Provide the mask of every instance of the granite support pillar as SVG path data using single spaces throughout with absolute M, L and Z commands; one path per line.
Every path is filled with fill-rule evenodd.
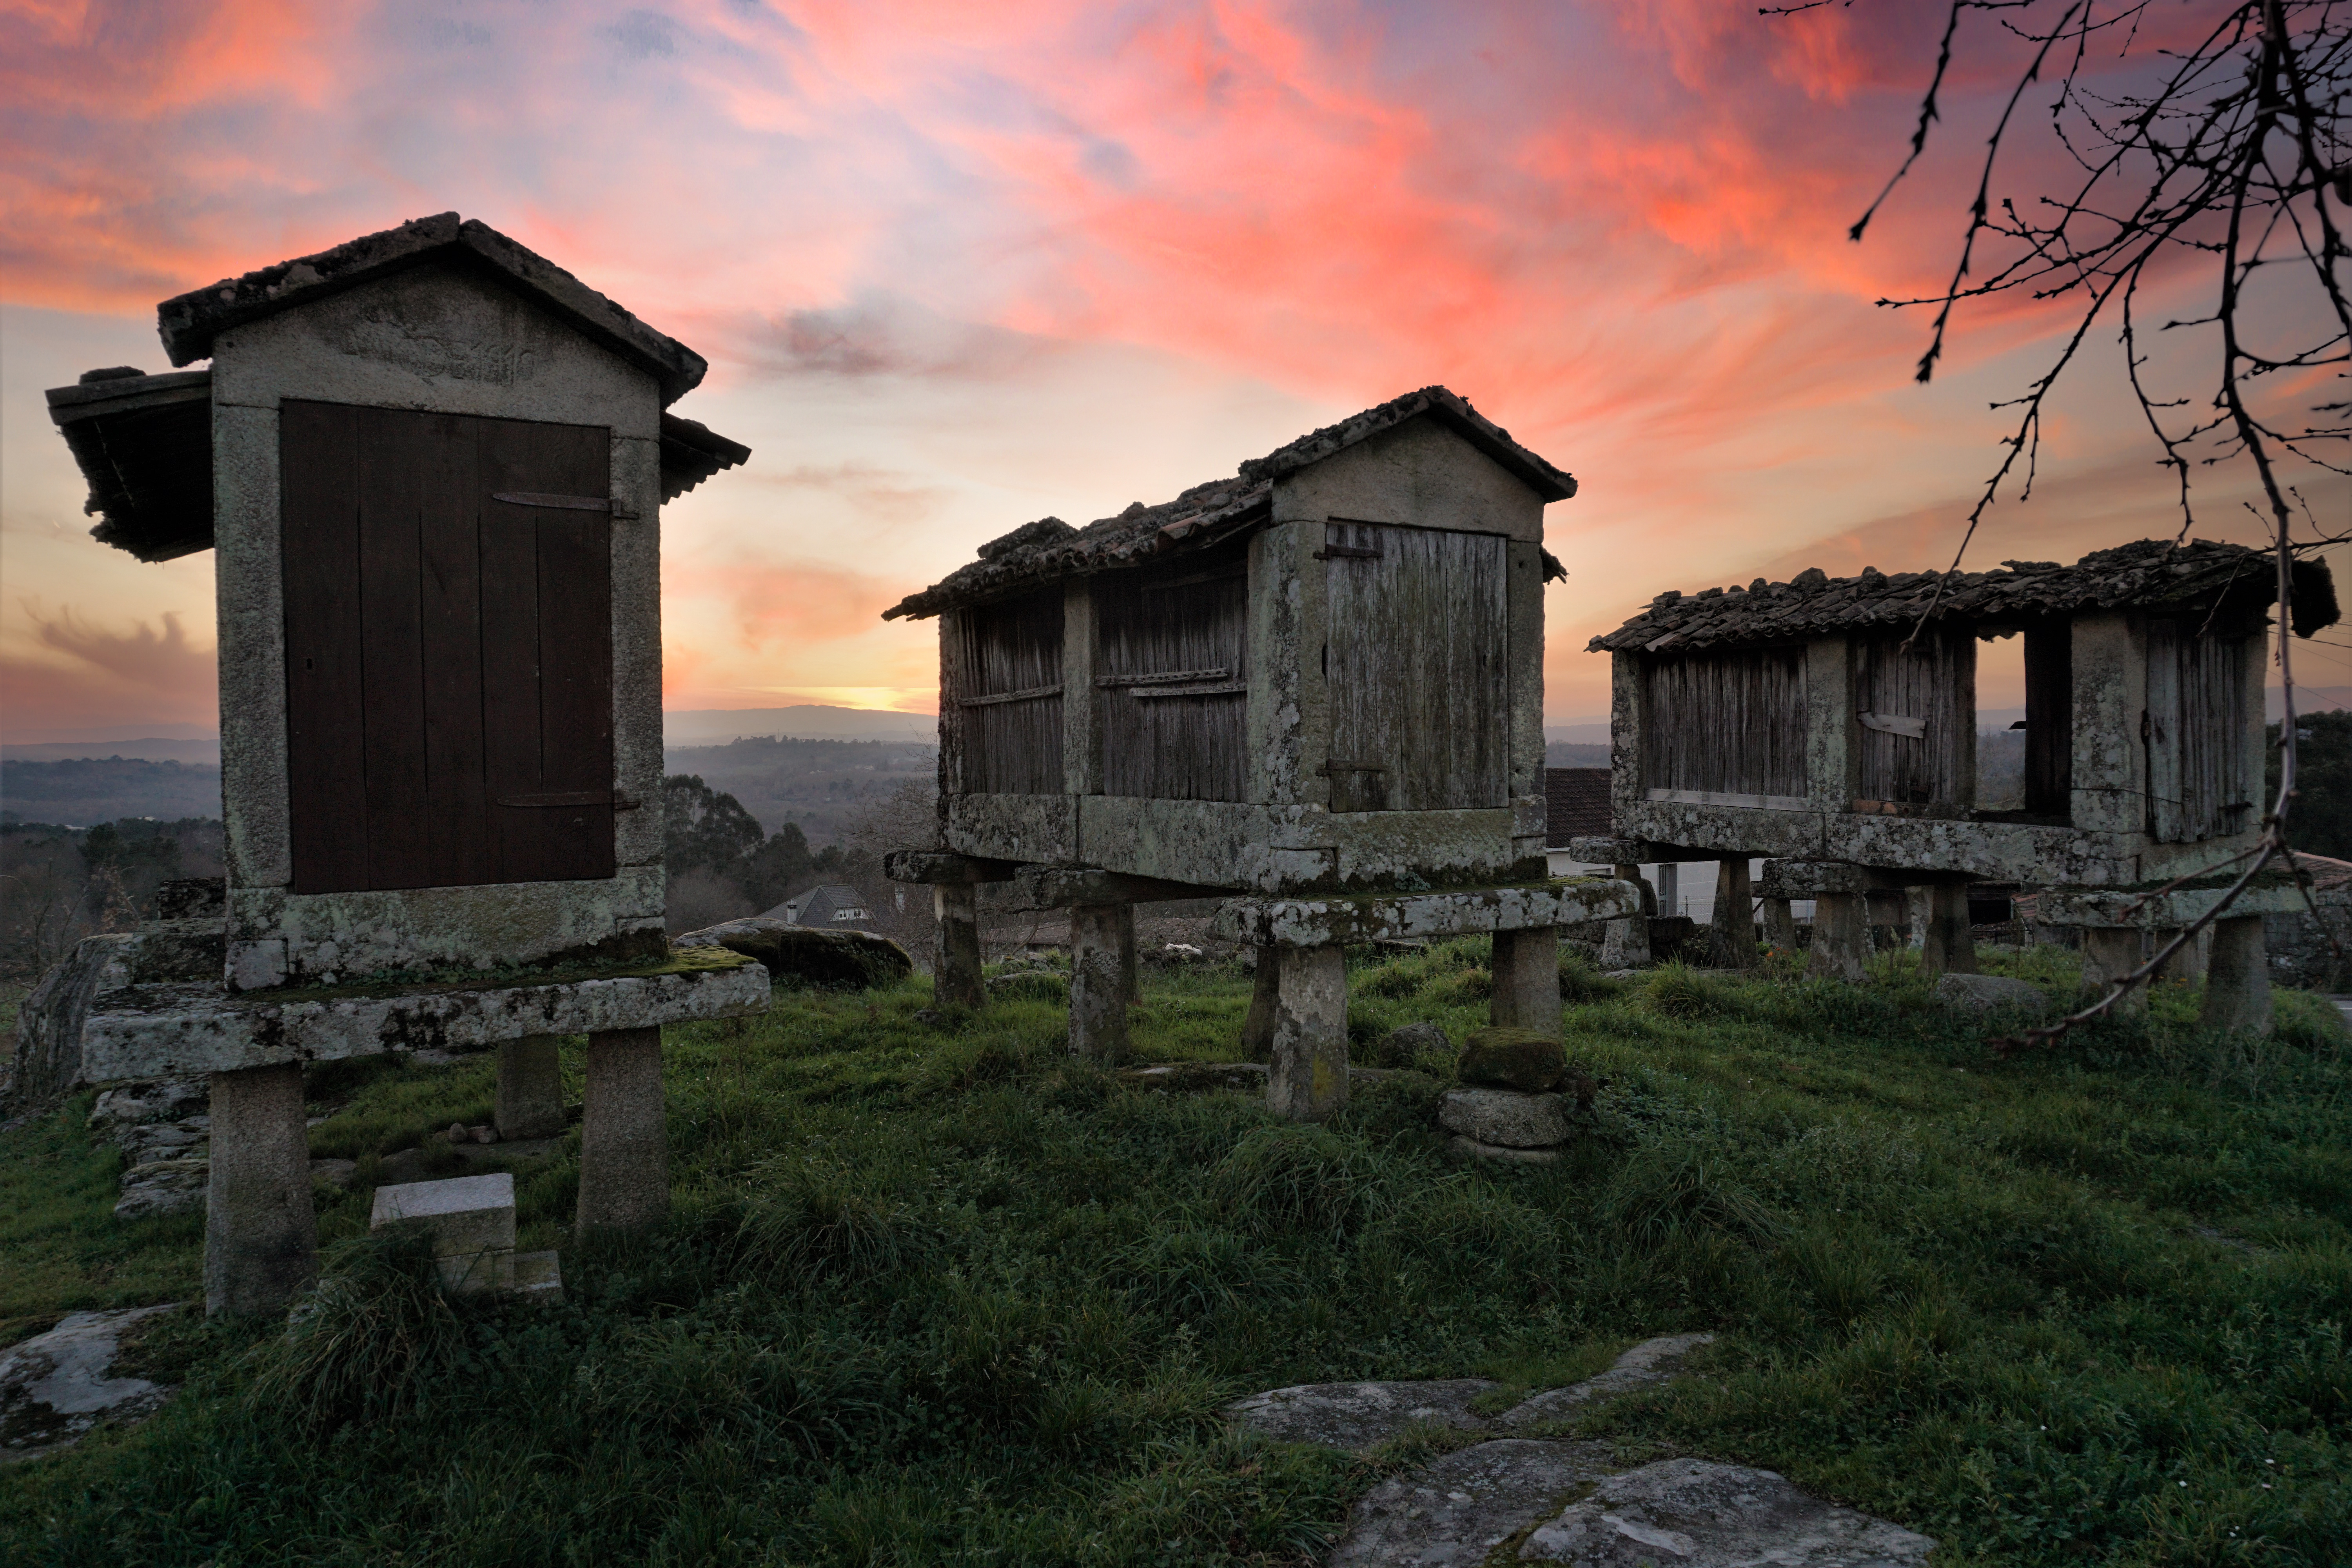
M 301 1065 L 289 1063 L 208 1074 L 211 1148 L 203 1273 L 207 1313 L 256 1314 L 279 1311 L 311 1281 L 317 1271 L 317 1229 L 311 1193 Z
M 1753 896 L 1749 861 L 1744 858 L 1718 861 L 1713 924 L 1717 947 L 1727 963 L 1741 969 L 1752 967 L 1759 961 L 1753 917 Z
M 660 1228 L 669 1215 L 665 1094 L 662 1077 L 662 1041 L 658 1026 L 589 1034 L 586 1049 L 586 1078 L 575 1236 L 583 1237 L 596 1234 L 640 1235 Z
M 2143 962 L 2143 933 L 2137 926 L 2112 927 L 2085 926 L 2082 930 L 2082 972 L 2084 984 L 2103 996 L 2117 980 L 2137 969 Z M 2110 1011 L 2110 1016 L 2120 1017 L 2146 1013 L 2147 1003 L 2147 986 L 2137 984 Z
M 1267 1104 L 1276 1113 L 1296 1121 L 1321 1121 L 1339 1108 L 1347 1100 L 1349 1053 L 1344 949 L 1339 945 L 1276 949 L 1277 989 Z
M 1131 908 L 1123 904 L 1072 907 L 1069 919 L 1071 962 L 1069 1047 L 1073 1055 L 1110 1065 L 1124 1058 L 1128 1046 L 1128 976 L 1132 968 Z
M 2266 1037 L 2275 1029 L 2262 916 L 2217 919 L 2210 928 L 2213 934 L 2200 1023 L 2212 1029 L 2251 1032 Z
M 1806 974 L 1856 984 L 1864 979 L 1869 951 L 1865 895 L 1856 892 L 1822 893 L 1815 897 L 1816 912 Z
M 1526 1029 L 1557 1037 L 1561 1025 L 1558 931 L 1553 926 L 1496 931 L 1493 936 L 1491 1022 L 1496 1025 Z
M 935 1006 L 978 1009 L 986 1000 L 975 886 L 970 882 L 936 884 L 933 889 L 936 929 L 933 973 Z
M 1919 941 L 1922 972 L 1930 978 L 1948 973 L 1973 973 L 1978 972 L 1969 914 L 1967 886 L 1963 883 L 1934 883 L 1916 890 L 1922 895 L 1915 904 L 1914 920 L 1920 923 Z
M 1791 900 L 1786 898 L 1767 897 L 1761 900 L 1763 943 L 1769 948 L 1780 953 L 1793 953 L 1799 946 Z
M 560 1067 L 560 1037 L 541 1035 L 499 1043 L 498 1048 L 494 1121 L 501 1141 L 545 1139 L 560 1135 L 567 1125 Z
M 1243 1027 L 1241 1043 L 1251 1061 L 1269 1061 L 1275 1035 L 1279 989 L 1279 949 L 1263 944 L 1254 949 L 1256 958 L 1251 1003 Z

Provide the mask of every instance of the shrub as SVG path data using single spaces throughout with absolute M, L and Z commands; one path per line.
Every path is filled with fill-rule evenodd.
M 1656 1248 L 1685 1230 L 1713 1230 L 1752 1240 L 1776 1235 L 1782 1227 L 1781 1216 L 1722 1170 L 1718 1158 L 1693 1147 L 1671 1143 L 1639 1149 L 1612 1177 L 1596 1207 L 1596 1216 L 1639 1247 Z
M 826 1274 L 855 1280 L 897 1273 L 914 1265 L 927 1254 L 935 1239 L 929 1228 L 913 1220 L 897 1201 L 874 1192 L 841 1165 L 812 1158 L 771 1163 L 753 1174 L 770 1184 L 749 1202 L 740 1226 L 738 1241 L 740 1265 L 782 1281 L 812 1274 Z
M 395 1226 L 350 1238 L 325 1252 L 320 1277 L 292 1310 L 285 1334 L 264 1342 L 251 1352 L 254 1376 L 247 1395 L 251 1409 L 274 1420 L 289 1420 L 311 1435 L 322 1435 L 350 1421 L 383 1419 L 415 1407 L 429 1374 L 444 1366 L 463 1348 L 464 1327 L 439 1286 L 428 1237 L 410 1226 Z
M 1390 1205 L 1381 1162 L 1365 1143 L 1326 1128 L 1304 1125 L 1259 1128 L 1244 1136 L 1208 1175 L 1208 1191 L 1218 1213 L 1244 1233 L 1265 1235 L 1288 1232 L 1344 1234 Z
M 1639 997 L 1643 1006 L 1659 1016 L 1683 1020 L 1702 1018 L 1724 1011 L 1725 1000 L 1718 986 L 1678 960 L 1655 968 L 1644 983 Z

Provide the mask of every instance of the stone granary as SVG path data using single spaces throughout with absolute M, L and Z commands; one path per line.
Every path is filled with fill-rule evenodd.
M 2074 566 L 2011 561 L 1996 572 L 1828 577 L 1816 568 L 1788 582 L 1659 595 L 1644 613 L 1590 645 L 1612 656 L 1613 838 L 1583 841 L 1580 857 L 1613 861 L 1720 856 L 1744 885 L 1747 857 L 1764 857 L 1767 922 L 1785 925 L 1789 897 L 1818 899 L 1811 965 L 1818 973 L 1860 975 L 1870 893 L 1922 889 L 1929 969 L 1971 968 L 1965 888 L 1977 879 L 2041 886 L 2043 921 L 2084 926 L 2088 976 L 2102 981 L 2138 965 L 2146 930 L 2177 929 L 2210 909 L 2219 891 L 2208 873 L 2254 845 L 2263 812 L 2264 643 L 2276 584 L 2273 557 L 2239 545 L 2146 541 L 2089 554 Z M 1975 677 L 1979 639 L 2023 637 L 2025 783 L 2021 808 L 1985 809 L 1977 801 Z M 2219 1023 L 2266 1021 L 2261 916 L 2299 896 L 2284 880 L 2250 890 L 2217 927 L 2207 1016 Z M 2294 632 L 2306 637 L 2338 618 L 2331 577 L 2320 563 L 2294 563 Z M 2139 895 L 2187 875 L 2190 886 L 2150 900 Z M 1739 885 L 1733 904 L 1745 928 L 1750 891 Z
M 1133 902 L 1225 893 L 1220 931 L 1260 950 L 1253 1032 L 1273 1051 L 1272 1100 L 1291 1114 L 1322 1115 L 1345 1096 L 1344 942 L 1476 931 L 1494 932 L 1496 1021 L 1557 1030 L 1557 925 L 1620 914 L 1627 891 L 1610 883 L 1547 879 L 1541 711 L 1542 585 L 1561 570 L 1542 547 L 1544 506 L 1574 494 L 1574 481 L 1442 387 L 1428 387 L 1306 437 L 1220 479 L 1078 529 L 1047 517 L 981 546 L 978 560 L 886 613 L 941 620 L 941 833 L 948 854 L 896 857 L 893 876 L 939 885 L 941 1000 L 974 1005 L 982 997 L 971 884 L 1024 876 L 1029 903 L 1071 909 L 1073 1048 L 1108 1056 L 1121 1048 L 1133 981 Z
M 310 1275 L 315 1250 L 301 1088 L 305 1061 L 415 1048 L 499 1045 L 500 1132 L 541 1137 L 563 1129 L 555 1037 L 589 1035 L 579 1226 L 639 1227 L 667 1210 L 659 1026 L 764 1009 L 766 972 L 723 951 L 673 956 L 664 933 L 658 572 L 660 504 L 750 454 L 666 408 L 702 379 L 702 358 L 497 231 L 446 213 L 194 290 L 159 306 L 162 342 L 177 374 L 99 370 L 47 396 L 90 487 L 96 538 L 148 561 L 215 549 L 226 875 L 225 921 L 211 973 L 157 974 L 110 991 L 83 1024 L 83 1071 L 89 1081 L 210 1074 L 212 1145 L 205 1271 L 208 1309 L 258 1311 L 278 1305 Z

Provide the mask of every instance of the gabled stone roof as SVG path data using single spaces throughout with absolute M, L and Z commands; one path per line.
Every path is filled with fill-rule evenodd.
M 1946 575 L 1933 571 L 1886 575 L 1870 568 L 1855 577 L 1832 579 L 1815 567 L 1783 584 L 1758 579 L 1747 587 L 1711 588 L 1692 595 L 1670 590 L 1618 630 L 1591 638 L 1587 650 L 1669 652 L 1767 645 L 1868 628 L 1906 629 L 1932 609 L 1931 621 L 1997 625 L 2120 607 L 2203 613 L 2223 604 L 2248 612 L 2272 604 L 2275 596 L 2275 567 L 2270 552 L 2197 540 L 2181 545 L 2148 539 L 2091 553 L 2071 567 L 2053 563 L 2005 562 L 2000 570 Z M 2294 563 L 2294 633 L 2307 637 L 2339 618 L 2331 574 L 2320 561 L 2298 561 Z
M 294 258 L 167 300 L 158 306 L 159 332 L 172 364 L 182 367 L 209 356 L 220 331 L 428 262 L 451 262 L 478 268 L 657 379 L 665 407 L 700 383 L 708 368 L 700 354 L 652 328 L 568 272 L 486 225 L 449 212 L 411 221 L 310 256 Z
M 1066 577 L 1139 563 L 1143 560 L 1204 548 L 1268 521 L 1275 481 L 1422 415 L 1437 418 L 1550 502 L 1575 495 L 1575 479 L 1511 439 L 1507 432 L 1477 414 L 1466 400 L 1440 385 L 1432 385 L 1350 416 L 1240 465 L 1237 476 L 1197 485 L 1154 507 L 1137 502 L 1117 515 L 1076 529 L 1053 517 L 1028 523 L 979 547 L 978 560 L 884 612 L 882 619 L 929 617 L 950 608 Z

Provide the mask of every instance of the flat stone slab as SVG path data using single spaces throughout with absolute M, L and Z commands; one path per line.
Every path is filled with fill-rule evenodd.
M 1608 1475 L 1608 1450 L 1603 1445 L 1506 1438 L 1484 1443 L 1444 1456 L 1412 1474 L 1391 1479 L 1372 1489 L 1351 1510 L 1347 1530 L 1328 1560 L 1329 1568 L 1474 1568 L 1515 1537 L 1555 1517 L 1572 1495 Z
M 688 967 L 565 979 L 493 981 L 309 991 L 228 993 L 221 984 L 138 985 L 111 994 L 83 1025 L 84 1073 L 91 1082 L 168 1077 L 400 1051 L 468 1049 L 535 1035 L 605 1032 L 761 1013 L 771 1005 L 770 973 L 751 959 L 720 950 L 702 950 Z
M 1982 974 L 1946 973 L 1938 979 L 1930 994 L 1938 1004 L 1967 1011 L 1990 1012 L 2003 1009 L 2015 1009 L 2038 1013 L 2048 1011 L 2049 998 L 2038 986 L 2011 977 Z
M 1564 1417 L 1580 1405 L 1664 1382 L 1680 1371 L 1683 1359 L 1716 1336 L 1696 1333 L 1655 1338 L 1627 1350 L 1605 1372 L 1578 1384 L 1537 1394 L 1498 1415 L 1483 1416 L 1471 1410 L 1472 1402 L 1500 1384 L 1486 1379 L 1347 1383 L 1294 1386 L 1249 1396 L 1225 1407 L 1228 1419 L 1276 1441 L 1314 1443 L 1362 1454 L 1413 1427 L 1432 1426 L 1471 1432 L 1523 1431 Z
M 0 1466 L 69 1447 L 102 1420 L 126 1421 L 142 1417 L 161 1406 L 172 1391 L 145 1379 L 110 1376 L 125 1331 L 142 1321 L 175 1310 L 176 1304 L 69 1314 L 53 1329 L 0 1352 Z
M 1528 1536 L 1515 1555 L 1521 1562 L 1573 1563 L 1584 1568 L 1636 1568 L 1645 1564 L 1703 1568 L 1926 1568 L 1937 1542 L 1891 1523 L 1811 1497 L 1774 1472 L 1685 1458 L 1663 1461 L 1606 1479 Z
M 1590 877 L 1416 894 L 1234 899 L 1219 906 L 1212 929 L 1221 940 L 1260 946 L 1308 947 L 1543 928 L 1641 914 L 1641 887 L 1612 878 Z
M 436 1257 L 455 1257 L 515 1247 L 517 1236 L 513 1176 L 509 1173 L 501 1172 L 378 1186 L 373 1198 L 370 1229 L 403 1223 L 420 1224 L 432 1237 Z
M 1440 1100 L 1439 1123 L 1446 1130 L 1480 1143 L 1520 1150 L 1552 1149 L 1569 1141 L 1568 1099 L 1557 1093 L 1532 1093 L 1513 1089 L 1476 1087 L 1448 1090 Z
M 2204 918 L 2220 901 L 2227 887 L 2187 889 L 2158 894 L 2095 888 L 2054 888 L 2041 890 L 2034 913 L 2037 923 L 2061 926 L 2133 927 L 2173 931 Z M 2226 919 L 2305 911 L 2305 893 L 2292 885 L 2251 885 L 2231 904 Z M 2320 908 L 2345 904 L 2352 889 L 2315 889 L 2308 897 Z

